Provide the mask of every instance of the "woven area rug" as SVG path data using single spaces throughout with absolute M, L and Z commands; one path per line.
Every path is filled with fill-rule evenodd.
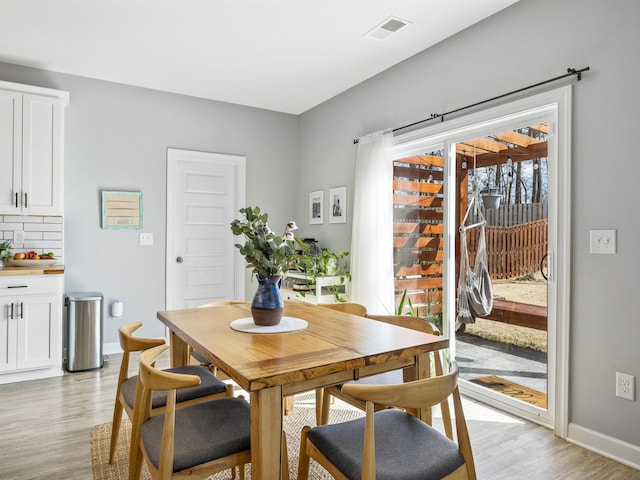
M 124 414 L 114 462 L 111 466 L 108 462 L 110 438 L 111 438 L 111 422 L 95 426 L 92 430 L 91 439 L 91 449 L 93 476 L 95 480 L 126 480 L 128 473 L 128 461 L 131 426 L 129 421 Z M 297 478 L 300 433 L 304 425 L 315 426 L 315 406 L 314 393 L 310 392 L 295 397 L 295 410 L 284 418 L 284 425 L 287 436 L 290 476 L 292 480 Z M 363 412 L 337 401 L 331 408 L 330 423 L 336 423 L 354 419 L 363 416 Z M 312 460 L 309 479 L 317 480 L 333 478 L 321 467 Z M 207 480 L 217 480 L 230 479 L 231 475 L 229 470 L 210 476 Z M 144 464 L 142 480 L 152 480 L 145 464 Z M 247 479 L 251 479 L 250 466 L 247 466 Z

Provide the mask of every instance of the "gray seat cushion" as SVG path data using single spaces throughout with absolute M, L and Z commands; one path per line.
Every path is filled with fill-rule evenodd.
M 174 441 L 175 445 L 174 456 L 174 472 L 180 471 L 213 460 L 250 449 L 250 412 L 248 402 L 240 398 L 228 397 L 183 407 L 176 410 Z M 164 419 L 164 413 L 150 417 L 141 427 L 141 436 L 151 462 L 158 468 Z
M 458 450 L 458 446 L 439 432 L 420 420 L 398 409 L 390 409 L 377 412 L 375 418 L 376 480 L 430 480 L 440 479 L 463 465 L 464 461 Z M 350 479 L 355 480 L 361 478 L 365 418 L 352 421 L 315 427 L 308 432 L 308 438 L 334 465 Z
M 185 366 L 167 369 L 168 372 L 197 375 L 200 377 L 201 381 L 200 385 L 193 387 L 185 388 L 177 390 L 176 399 L 178 403 L 224 392 L 226 388 L 226 384 L 214 376 L 213 373 L 205 367 L 199 366 Z M 134 402 L 137 379 L 137 375 L 128 379 L 122 384 L 121 391 L 125 401 L 130 408 L 133 408 Z M 154 391 L 152 398 L 152 408 L 162 407 L 166 405 L 166 391 Z

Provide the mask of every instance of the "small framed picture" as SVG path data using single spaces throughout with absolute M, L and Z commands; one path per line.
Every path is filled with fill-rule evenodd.
M 310 193 L 309 198 L 309 220 L 310 224 L 323 224 L 323 213 L 324 193 L 323 189 L 319 191 L 315 191 Z
M 331 188 L 329 192 L 330 212 L 330 223 L 346 223 L 346 187 L 338 187 L 336 188 Z
M 142 192 L 113 191 L 102 191 L 102 229 L 142 229 L 143 225 Z

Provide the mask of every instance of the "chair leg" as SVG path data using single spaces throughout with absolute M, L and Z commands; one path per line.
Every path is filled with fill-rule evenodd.
M 323 406 L 324 396 L 324 388 L 316 388 L 315 393 L 315 397 L 316 419 L 316 425 L 321 425 L 322 419 Z
M 287 445 L 286 434 L 283 430 L 282 437 L 282 444 L 281 459 L 282 467 L 281 474 L 281 480 L 290 480 L 289 471 L 288 450 Z
M 142 473 L 144 458 L 139 446 L 136 450 L 131 449 L 131 452 L 134 452 L 136 454 L 130 459 L 129 472 L 129 480 L 140 480 Z
M 322 398 L 322 411 L 320 419 L 319 425 L 325 425 L 329 423 L 330 408 L 331 400 L 331 396 L 328 390 L 324 388 Z
M 123 408 L 118 399 L 116 399 L 113 415 L 110 446 L 109 459 L 109 464 L 112 464 L 114 459 L 121 423 Z
M 301 438 L 299 456 L 298 471 L 298 475 L 297 480 L 308 480 L 309 474 L 310 459 L 307 452 L 307 433 L 310 429 L 309 425 L 302 428 Z

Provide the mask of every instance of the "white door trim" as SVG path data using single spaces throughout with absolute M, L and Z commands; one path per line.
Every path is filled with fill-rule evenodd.
M 173 174 L 177 160 L 187 154 L 192 160 L 211 161 L 233 165 L 237 172 L 237 182 L 235 186 L 236 196 L 235 202 L 238 210 L 246 205 L 246 156 L 224 154 L 167 148 L 167 184 L 166 245 L 165 268 L 166 275 L 165 282 L 165 308 L 168 310 L 177 308 L 175 303 L 168 279 L 174 275 L 175 261 L 173 257 L 175 248 L 175 234 L 170 227 L 175 219 L 174 202 L 171 202 L 176 190 Z M 243 299 L 245 295 L 245 267 L 244 260 L 238 252 L 234 252 L 235 290 L 239 299 Z
M 550 136 L 549 147 L 550 155 L 556 155 L 556 172 L 549 172 L 553 182 L 549 189 L 554 189 L 555 205 L 550 205 L 549 211 L 555 210 L 556 214 L 549 224 L 550 245 L 555 245 L 556 251 L 551 253 L 554 260 L 548 268 L 556 288 L 550 288 L 548 328 L 555 332 L 555 340 L 548 345 L 550 359 L 554 357 L 553 372 L 549 372 L 550 387 L 549 410 L 552 414 L 555 434 L 566 439 L 568 429 L 570 330 L 571 188 L 571 86 L 568 85 L 424 128 L 399 135 L 394 138 L 393 160 L 427 151 L 434 145 L 443 145 L 447 154 L 451 144 L 481 134 L 485 129 L 495 131 L 501 128 L 512 128 L 519 122 L 525 127 L 538 117 L 556 130 Z M 445 284 L 443 312 L 445 320 L 455 317 L 455 271 L 455 232 L 452 209 L 450 205 L 453 193 L 445 182 L 445 196 L 449 201 L 445 203 L 445 256 Z M 446 154 L 445 173 L 449 181 L 455 169 Z M 537 422 L 536 416 L 520 411 L 516 414 Z M 453 324 L 448 337 L 454 338 Z

